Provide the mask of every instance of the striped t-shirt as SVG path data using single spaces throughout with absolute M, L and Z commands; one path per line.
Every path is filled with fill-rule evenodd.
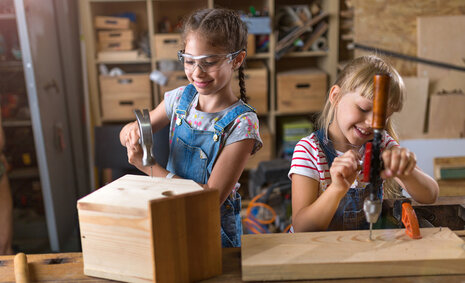
M 292 159 L 291 168 L 288 174 L 290 179 L 292 174 L 297 174 L 309 177 L 320 182 L 319 191 L 320 195 L 331 183 L 331 178 L 328 163 L 324 152 L 320 145 L 315 131 L 311 135 L 303 138 L 298 142 L 295 148 Z M 383 131 L 381 146 L 381 151 L 387 148 L 388 149 L 400 145 L 385 131 Z M 351 188 L 365 188 L 369 184 L 363 181 L 363 170 L 360 170 L 354 182 L 351 186 Z M 360 155 L 363 156 L 364 152 L 364 146 L 361 149 Z M 343 152 L 335 151 L 339 157 Z

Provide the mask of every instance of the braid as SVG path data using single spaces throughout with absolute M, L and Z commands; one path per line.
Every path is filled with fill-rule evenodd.
M 246 97 L 245 79 L 244 69 L 243 64 L 239 67 L 238 72 L 238 74 L 240 90 L 240 99 L 247 103 L 248 99 L 247 95 Z

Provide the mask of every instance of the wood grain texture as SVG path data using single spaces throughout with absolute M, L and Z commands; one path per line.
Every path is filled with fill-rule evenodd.
M 219 262 L 221 274 L 221 250 L 219 221 L 219 199 L 218 192 L 214 190 L 205 190 L 192 180 L 153 178 L 146 176 L 127 175 L 107 185 L 78 201 L 78 208 L 84 263 L 84 271 L 86 275 L 130 282 L 152 282 L 155 272 L 164 276 L 174 276 L 180 273 L 181 265 L 167 271 L 163 264 L 184 263 L 194 260 L 202 264 L 212 261 Z M 187 252 L 187 243 L 202 249 L 203 254 L 196 253 L 189 259 Z M 201 264 L 201 270 L 194 274 L 200 276 L 208 269 Z M 192 234 L 197 243 L 186 242 L 185 237 L 190 238 Z M 152 241 L 153 235 L 166 235 L 165 239 L 155 236 L 156 242 Z M 170 254 L 157 251 L 175 251 Z M 172 282 L 162 280 L 156 282 Z M 169 255 L 170 261 L 165 261 Z M 200 237 L 197 233 L 202 233 Z
M 418 56 L 423 58 L 446 63 L 461 67 L 465 67 L 465 15 L 461 16 L 452 16 L 418 17 L 417 20 Z M 429 77 L 431 81 L 431 86 L 430 93 L 436 93 L 443 90 L 452 91 L 455 89 L 461 89 L 465 92 L 465 72 L 446 69 L 423 64 L 418 64 L 418 77 Z
M 152 233 L 153 259 L 155 266 L 154 282 L 192 282 L 222 274 L 221 255 L 220 217 L 218 204 L 219 196 L 218 190 L 206 190 L 198 192 L 194 192 L 181 196 L 163 199 L 157 199 L 150 202 Z
M 422 77 L 405 77 L 403 78 L 406 89 L 405 101 L 402 108 L 401 112 L 395 113 L 392 116 L 397 133 L 401 140 L 406 139 L 422 138 L 424 132 L 427 109 L 428 91 L 428 85 L 429 81 L 428 78 Z
M 452 274 L 465 274 L 465 242 L 447 228 L 421 228 L 422 239 L 414 240 L 407 236 L 404 229 L 382 230 L 374 230 L 374 241 L 368 241 L 368 231 L 344 231 L 286 234 L 244 235 L 242 239 L 242 280 L 286 280 L 309 279 L 379 277 L 394 276 Z
M 449 15 L 461 15 L 465 14 L 465 2 L 461 0 L 438 1 L 434 0 L 412 0 L 408 1 L 400 0 L 381 1 L 373 0 L 353 0 L 354 12 L 354 41 L 358 43 L 370 46 L 389 50 L 412 56 L 417 56 L 417 25 L 416 18 L 420 16 Z M 391 58 L 394 67 L 399 71 L 401 75 L 410 76 L 417 76 L 417 63 Z M 368 52 L 356 49 L 355 52 L 355 57 L 367 54 Z

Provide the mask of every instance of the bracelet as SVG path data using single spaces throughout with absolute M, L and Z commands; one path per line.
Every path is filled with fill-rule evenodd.
M 170 172 L 166 175 L 166 177 L 164 178 L 170 179 L 174 178 L 172 177 L 176 175 Z

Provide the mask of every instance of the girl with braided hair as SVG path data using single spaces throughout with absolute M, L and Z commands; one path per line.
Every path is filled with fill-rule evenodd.
M 239 247 L 242 230 L 240 215 L 240 196 L 237 192 L 239 178 L 250 155 L 259 150 L 262 144 L 259 134 L 258 118 L 253 107 L 247 104 L 244 81 L 243 64 L 246 57 L 247 35 L 247 28 L 236 12 L 226 9 L 203 9 L 195 12 L 184 21 L 183 32 L 183 49 L 178 52 L 178 58 L 183 63 L 186 75 L 191 84 L 164 93 L 164 99 L 150 114 L 152 128 L 154 132 L 170 124 L 170 149 L 168 163 L 166 169 L 156 163 L 152 168 L 142 166 L 142 149 L 138 142 L 140 134 L 137 122 L 128 123 L 120 133 L 120 141 L 127 149 L 129 162 L 148 175 L 153 169 L 153 175 L 159 177 L 192 179 L 207 189 L 218 189 L 220 193 L 221 235 L 223 247 Z M 233 91 L 231 85 L 232 76 L 237 69 L 239 75 L 240 99 Z

